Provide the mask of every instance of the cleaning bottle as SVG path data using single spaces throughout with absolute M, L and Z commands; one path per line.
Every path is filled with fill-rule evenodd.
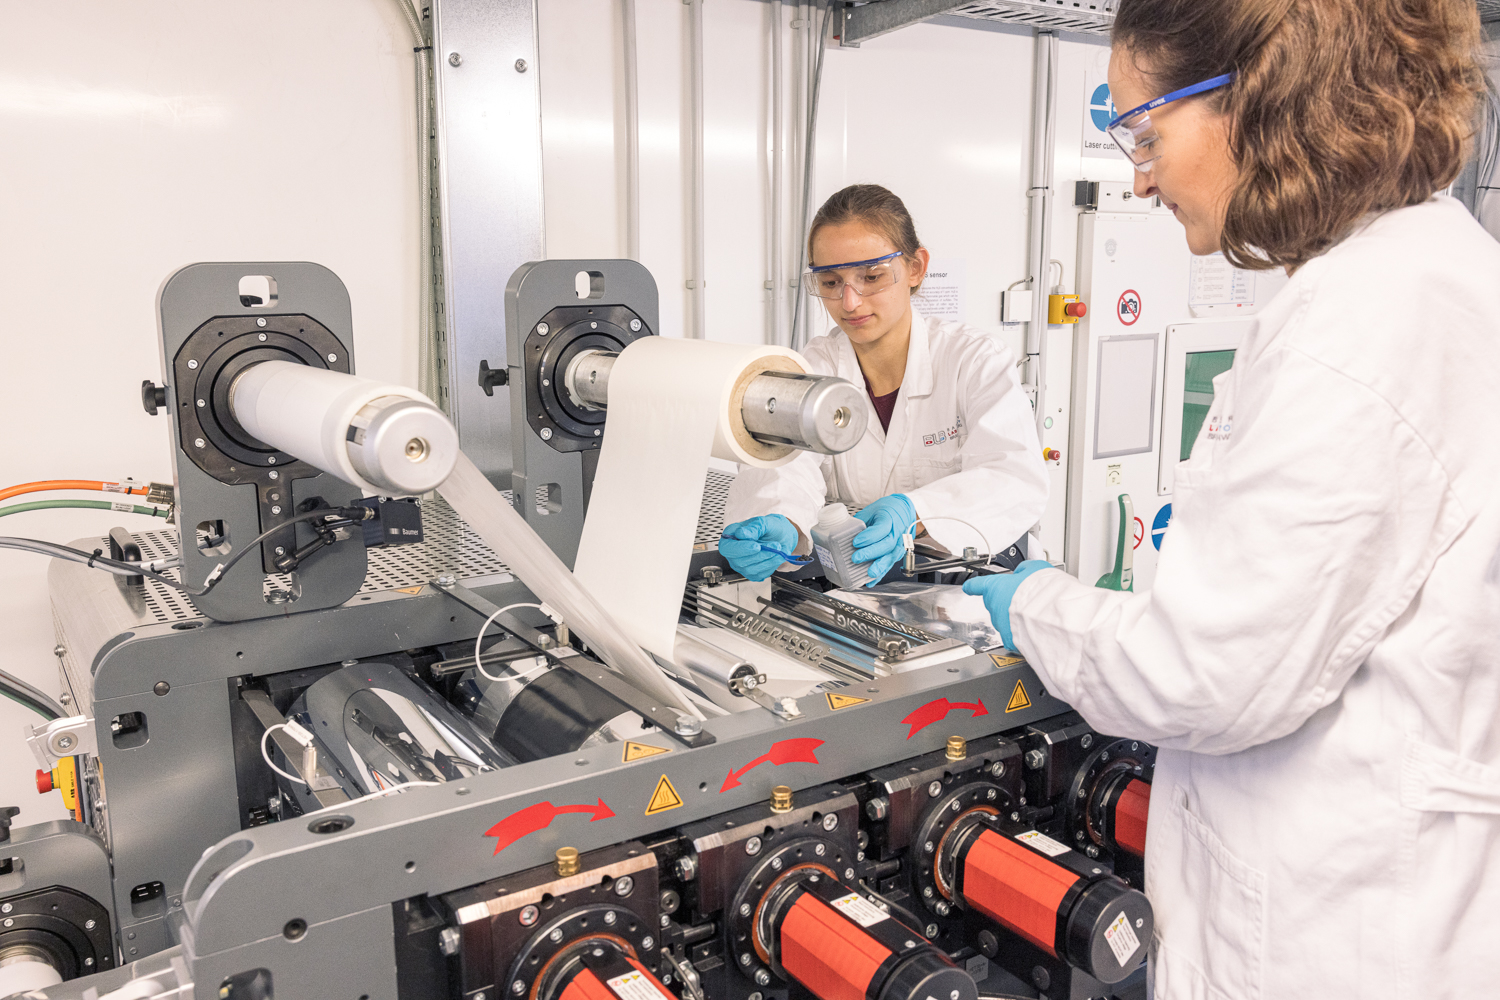
M 868 526 L 850 514 L 846 504 L 831 503 L 822 507 L 811 533 L 815 553 L 828 578 L 841 588 L 850 589 L 862 586 L 869 581 L 868 564 L 852 562 L 854 537 Z

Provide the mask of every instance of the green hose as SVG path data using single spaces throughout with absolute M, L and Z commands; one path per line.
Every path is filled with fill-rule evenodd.
M 75 508 L 112 509 L 150 516 L 167 517 L 168 508 L 139 505 L 125 505 L 114 501 L 94 500 L 58 499 L 56 500 L 36 501 L 0 508 L 0 517 L 27 511 L 55 508 Z

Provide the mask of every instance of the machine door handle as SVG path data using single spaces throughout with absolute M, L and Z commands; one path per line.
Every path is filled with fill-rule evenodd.
M 150 380 L 144 380 L 141 385 L 141 397 L 143 407 L 148 414 L 154 416 L 158 414 L 158 409 L 166 406 L 166 386 L 155 386 Z
M 1133 528 L 1134 522 L 1133 503 L 1129 494 L 1120 494 L 1117 499 L 1119 510 L 1119 524 L 1116 550 L 1113 568 L 1096 582 L 1096 587 L 1125 592 L 1133 592 Z

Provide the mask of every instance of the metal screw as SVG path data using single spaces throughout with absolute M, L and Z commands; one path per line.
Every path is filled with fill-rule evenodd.
M 1012 822 L 1019 822 L 1020 818 L 1020 815 L 1018 811 L 1014 811 L 1010 814 L 1010 818 Z
M 754 856 L 761 852 L 762 844 L 762 839 L 758 836 L 753 836 L 745 842 L 745 851 L 747 855 Z
M 1110 760 L 1110 754 L 1106 751 L 1100 755 L 1101 762 Z
M 604 922 L 608 925 L 614 925 L 617 921 L 617 915 L 611 911 L 605 913 Z
M 550 386 L 550 379 L 543 379 L 541 384 L 545 387 Z
M 274 464 L 277 462 L 277 458 L 274 456 L 270 456 L 268 459 L 268 464 Z
M 521 980 L 518 979 L 512 983 L 511 990 L 512 993 L 517 996 L 524 994 L 525 990 L 525 983 Z
M 528 67 L 527 61 L 523 58 L 518 58 L 514 65 L 516 72 L 520 73 L 524 73 L 527 71 Z
M 933 897 L 934 891 L 930 885 L 923 888 L 923 897 L 929 899 Z
M 642 939 L 642 947 L 648 950 L 654 947 L 655 941 L 650 935 L 648 935 Z
M 997 796 L 997 790 L 992 788 L 987 790 L 986 795 L 987 800 L 993 801 Z
M 206 401 L 200 398 L 196 401 L 196 405 L 200 408 L 206 407 Z
M 1025 762 L 1028 767 L 1032 769 L 1040 769 L 1046 764 L 1046 756 L 1041 750 L 1037 749 L 1026 751 L 1025 758 Z
M 332 363 L 337 361 L 337 354 L 333 353 L 329 353 L 327 356 L 327 360 Z
M 747 1000 L 764 1000 L 764 994 L 758 991 L 755 991 L 747 995 Z
M 190 369 L 198 369 L 199 362 L 195 359 L 189 359 L 186 366 Z
M 959 800 L 954 800 L 951 804 L 951 810 L 956 812 L 960 810 L 961 804 Z
M 940 916 L 947 917 L 950 911 L 950 905 L 944 901 L 938 901 L 934 906 L 934 909 Z
M 444 927 L 439 934 L 440 950 L 444 955 L 451 956 L 457 954 L 461 941 L 461 937 L 458 931 L 451 927 Z
M 0 913 L 10 913 L 13 909 L 13 905 L 8 902 L 0 906 Z M 90 921 L 89 926 L 91 928 L 94 922 Z
M 460 66 L 462 62 L 461 54 L 455 51 L 450 53 L 448 57 L 448 61 L 451 66 L 456 67 Z
M 662 928 L 668 928 L 672 919 L 669 914 L 663 913 L 660 917 L 659 923 Z
M 456 582 L 456 577 L 451 574 L 443 574 L 436 577 L 435 583 L 440 586 L 453 586 Z
M 75 738 L 71 735 L 66 733 L 59 736 L 55 741 L 55 746 L 59 749 L 65 751 L 70 750 L 75 744 Z
M 941 781 L 932 781 L 928 787 L 928 793 L 930 797 L 936 797 L 942 792 L 942 785 Z
M 278 505 L 273 505 L 271 508 L 271 513 L 274 515 L 279 515 L 281 512 L 281 507 Z
M 153 686 L 153 692 L 158 696 L 164 696 L 170 692 L 170 683 L 163 681 L 158 681 Z
M 768 986 L 771 981 L 770 975 L 766 969 L 762 968 L 758 968 L 754 974 L 754 980 L 757 985 L 764 987 Z
M 621 876 L 615 880 L 614 887 L 615 894 L 620 897 L 626 897 L 633 891 L 634 885 L 633 877 L 627 876 Z
M 264 318 L 257 318 L 256 323 L 257 326 L 263 328 L 267 325 L 267 320 Z M 264 340 L 265 339 L 262 335 L 261 339 Z
M 1093 742 L 1093 738 L 1092 734 L 1084 734 L 1080 740 L 1081 747 L 1085 749 L 1089 748 Z
M 868 801 L 865 806 L 865 811 L 868 818 L 873 821 L 879 821 L 885 819 L 888 814 L 889 808 L 889 800 L 883 797 L 877 797 Z
M 554 943 L 558 943 L 562 941 L 563 933 L 561 928 L 556 928 L 550 932 L 549 939 Z
M 547 336 L 550 332 L 550 326 L 544 322 L 542 323 L 538 323 L 536 327 L 536 332 L 541 336 Z
M 1137 918 L 1134 925 L 1138 928 L 1141 928 L 1143 925 L 1143 918 Z
M 990 768 L 990 772 L 995 777 L 1003 776 L 1005 769 L 1005 765 L 1003 761 L 996 761 Z
M 271 470 L 269 473 L 269 478 L 273 480 L 279 479 L 279 472 L 276 470 Z
M 1091 858 L 1097 858 L 1100 852 L 1096 845 L 1089 845 L 1086 849 L 1086 854 Z
M 603 432 L 599 429 L 595 429 L 593 433 L 595 437 L 596 436 L 601 436 Z
M 828 832 L 833 832 L 838 826 L 839 821 L 837 814 L 830 813 L 825 815 L 822 820 L 822 828 Z
M 632 319 L 629 324 L 629 326 L 632 332 L 638 332 L 641 330 L 642 326 L 641 320 L 637 319 Z
M 1131 750 L 1134 751 L 1138 750 L 1139 746 L 1138 742 L 1131 742 Z
M 96 925 L 96 921 L 92 919 L 88 919 L 85 924 L 85 929 L 90 930 L 94 929 Z M 9 908 L 9 904 L 7 904 L 7 912 Z
M 929 938 L 934 938 L 937 936 L 939 929 L 937 924 L 933 923 L 928 923 L 924 930 L 925 936 Z
M 691 881 L 696 877 L 698 866 L 697 859 L 689 854 L 678 859 L 675 865 L 676 876 L 683 881 Z
M 815 845 L 815 854 L 820 857 L 826 855 L 826 845 L 819 843 Z
M 539 909 L 534 905 L 527 905 L 519 912 L 519 921 L 522 926 L 531 926 L 535 924 L 539 918 Z
M 196 438 L 194 442 L 195 447 L 201 449 L 205 447 L 206 443 L 203 438 Z
M 844 876 L 845 880 L 853 880 L 855 873 L 854 868 L 845 868 Z
M 748 967 L 752 960 L 749 953 L 742 953 L 740 957 L 740 965 Z
M 674 731 L 680 735 L 696 735 L 702 732 L 702 722 L 694 716 L 683 714 L 678 716 L 674 724 Z
M 752 909 L 748 903 L 743 903 L 739 908 L 739 912 L 742 917 L 748 917 L 750 914 Z
M 277 546 L 274 551 L 277 556 L 285 555 L 285 548 L 281 546 Z
M 14 918 L 7 918 L 3 922 L 4 926 L 8 928 L 14 925 Z
M 779 871 L 783 867 L 783 863 L 781 857 L 773 857 L 771 860 L 771 867 L 775 870 Z
M 1085 836 L 1084 831 L 1080 830 L 1075 833 L 1075 840 L 1082 842 Z
M 924 853 L 932 853 L 934 849 L 934 844 L 931 840 L 924 843 Z
M 553 435 L 551 428 L 543 427 L 540 432 L 540 435 L 543 440 L 550 440 Z

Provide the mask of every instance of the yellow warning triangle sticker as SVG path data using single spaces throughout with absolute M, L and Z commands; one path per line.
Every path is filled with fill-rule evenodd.
M 658 747 L 635 742 L 627 741 L 624 745 L 622 761 L 627 763 L 633 761 L 671 752 L 669 748 Z
M 1006 713 L 1032 707 L 1032 703 L 1025 690 L 1021 680 L 1018 679 L 1005 709 Z
M 683 800 L 675 789 L 667 776 L 663 774 L 657 784 L 645 811 L 645 816 L 651 816 L 683 805 Z
M 411 595 L 415 595 L 420 594 L 424 587 L 420 586 L 401 588 L 397 588 L 395 592 Z
M 871 699 L 829 692 L 824 695 L 830 710 L 835 711 L 859 704 L 868 703 Z
M 997 668 L 1001 668 L 1024 662 L 1024 658 L 1016 655 L 1006 655 L 990 654 L 992 660 Z

